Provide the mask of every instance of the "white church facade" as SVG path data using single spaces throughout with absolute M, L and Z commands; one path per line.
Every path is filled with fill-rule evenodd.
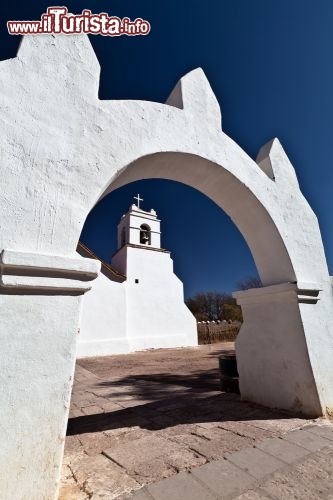
M 197 332 L 196 321 L 184 302 L 183 284 L 173 272 L 173 262 L 169 252 L 161 247 L 160 221 L 152 208 L 149 212 L 140 209 L 140 201 L 144 201 L 137 195 L 137 204 L 133 204 L 127 213 L 123 215 L 118 226 L 118 237 L 117 250 L 113 256 L 110 265 L 103 262 L 100 275 L 94 282 L 91 290 L 85 295 L 82 307 L 77 357 L 85 357 L 118 354 L 153 348 L 170 348 L 197 345 Z M 80 243 L 77 250 L 82 257 L 94 257 L 90 250 Z

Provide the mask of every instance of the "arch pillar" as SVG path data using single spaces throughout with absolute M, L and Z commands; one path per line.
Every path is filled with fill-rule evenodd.
M 306 320 L 307 315 L 316 315 L 318 311 L 317 303 L 320 299 L 321 290 L 314 284 L 298 284 L 289 282 L 235 293 L 233 295 L 242 309 L 244 322 L 236 340 L 236 350 L 241 396 L 243 400 L 253 401 L 265 406 L 276 408 L 282 408 L 311 417 L 316 417 L 323 412 L 310 358 L 305 333 L 313 333 L 303 331 L 310 326 Z
M 67 425 L 76 356 L 76 344 L 82 295 L 89 290 L 99 271 L 100 263 L 93 259 L 82 259 L 26 252 L 3 250 L 0 259 L 1 278 L 0 287 L 1 359 L 0 379 L 1 403 L 0 427 L 3 434 L 0 456 L 0 482 L 1 496 L 4 500 L 29 498 L 36 499 L 55 498 L 60 478 L 60 471 Z

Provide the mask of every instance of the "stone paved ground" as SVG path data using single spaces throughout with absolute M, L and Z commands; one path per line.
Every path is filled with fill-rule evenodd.
M 249 500 L 265 499 L 276 500 L 288 500 L 293 499 L 302 500 L 333 499 L 333 424 L 320 423 L 315 425 L 306 425 L 302 429 L 288 432 L 279 438 L 269 438 L 233 453 L 227 453 L 224 458 L 193 469 L 186 473 L 182 472 L 169 478 L 146 486 L 134 493 L 119 497 L 123 500 L 210 500 L 228 499 Z
M 137 499 L 199 500 L 225 498 L 255 499 L 260 498 L 306 499 L 329 498 L 333 500 L 333 486 L 332 481 L 333 459 L 330 437 L 319 429 L 297 431 L 305 426 L 321 423 L 307 420 L 240 401 L 239 395 L 219 392 L 217 355 L 234 347 L 231 343 L 187 349 L 175 349 L 148 351 L 124 356 L 114 356 L 81 360 L 77 363 L 65 452 L 60 500 L 121 499 L 133 497 Z M 303 475 L 309 479 L 302 482 Z

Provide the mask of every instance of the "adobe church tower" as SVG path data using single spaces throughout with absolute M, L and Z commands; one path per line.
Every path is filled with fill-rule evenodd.
M 140 206 L 141 199 L 139 195 L 135 198 L 138 203 L 132 205 L 127 213 L 123 215 L 118 226 L 118 249 L 112 258 L 111 265 L 118 272 L 126 276 L 126 312 L 127 336 L 134 351 L 138 349 L 197 345 L 197 336 L 196 321 L 184 303 L 183 284 L 173 272 L 173 262 L 170 256 L 170 252 L 161 248 L 160 222 L 154 209 L 145 212 Z
M 123 215 L 118 226 L 118 239 L 117 250 L 111 259 L 111 266 L 102 262 L 102 271 L 94 283 L 91 291 L 85 295 L 81 321 L 81 332 L 78 344 L 78 357 L 118 354 L 153 348 L 192 346 L 197 346 L 197 331 L 196 320 L 184 303 L 183 284 L 173 272 L 173 262 L 168 251 L 161 248 L 160 220 L 154 210 L 144 211 L 140 206 L 141 199 L 139 195 L 135 198 L 138 202 L 132 205 L 127 213 Z M 82 256 L 90 256 L 81 244 L 79 250 Z
M 117 251 L 113 256 L 111 264 L 120 273 L 127 275 L 128 247 L 134 248 L 138 246 L 151 250 L 161 250 L 161 242 L 160 221 L 157 217 L 155 210 L 151 209 L 148 213 L 140 208 L 140 201 L 143 201 L 138 194 L 135 199 L 139 201 L 137 205 L 133 204 L 127 213 L 123 215 L 118 226 Z

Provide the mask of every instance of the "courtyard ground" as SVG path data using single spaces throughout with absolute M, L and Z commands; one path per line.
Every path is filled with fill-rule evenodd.
M 191 348 L 147 351 L 128 355 L 83 359 L 77 362 L 65 451 L 60 500 L 113 499 L 135 498 L 139 500 L 207 500 L 223 498 L 256 499 L 302 499 L 333 498 L 333 426 L 321 419 L 312 421 L 240 401 L 239 395 L 221 392 L 219 388 L 218 355 L 233 348 L 232 342 Z

